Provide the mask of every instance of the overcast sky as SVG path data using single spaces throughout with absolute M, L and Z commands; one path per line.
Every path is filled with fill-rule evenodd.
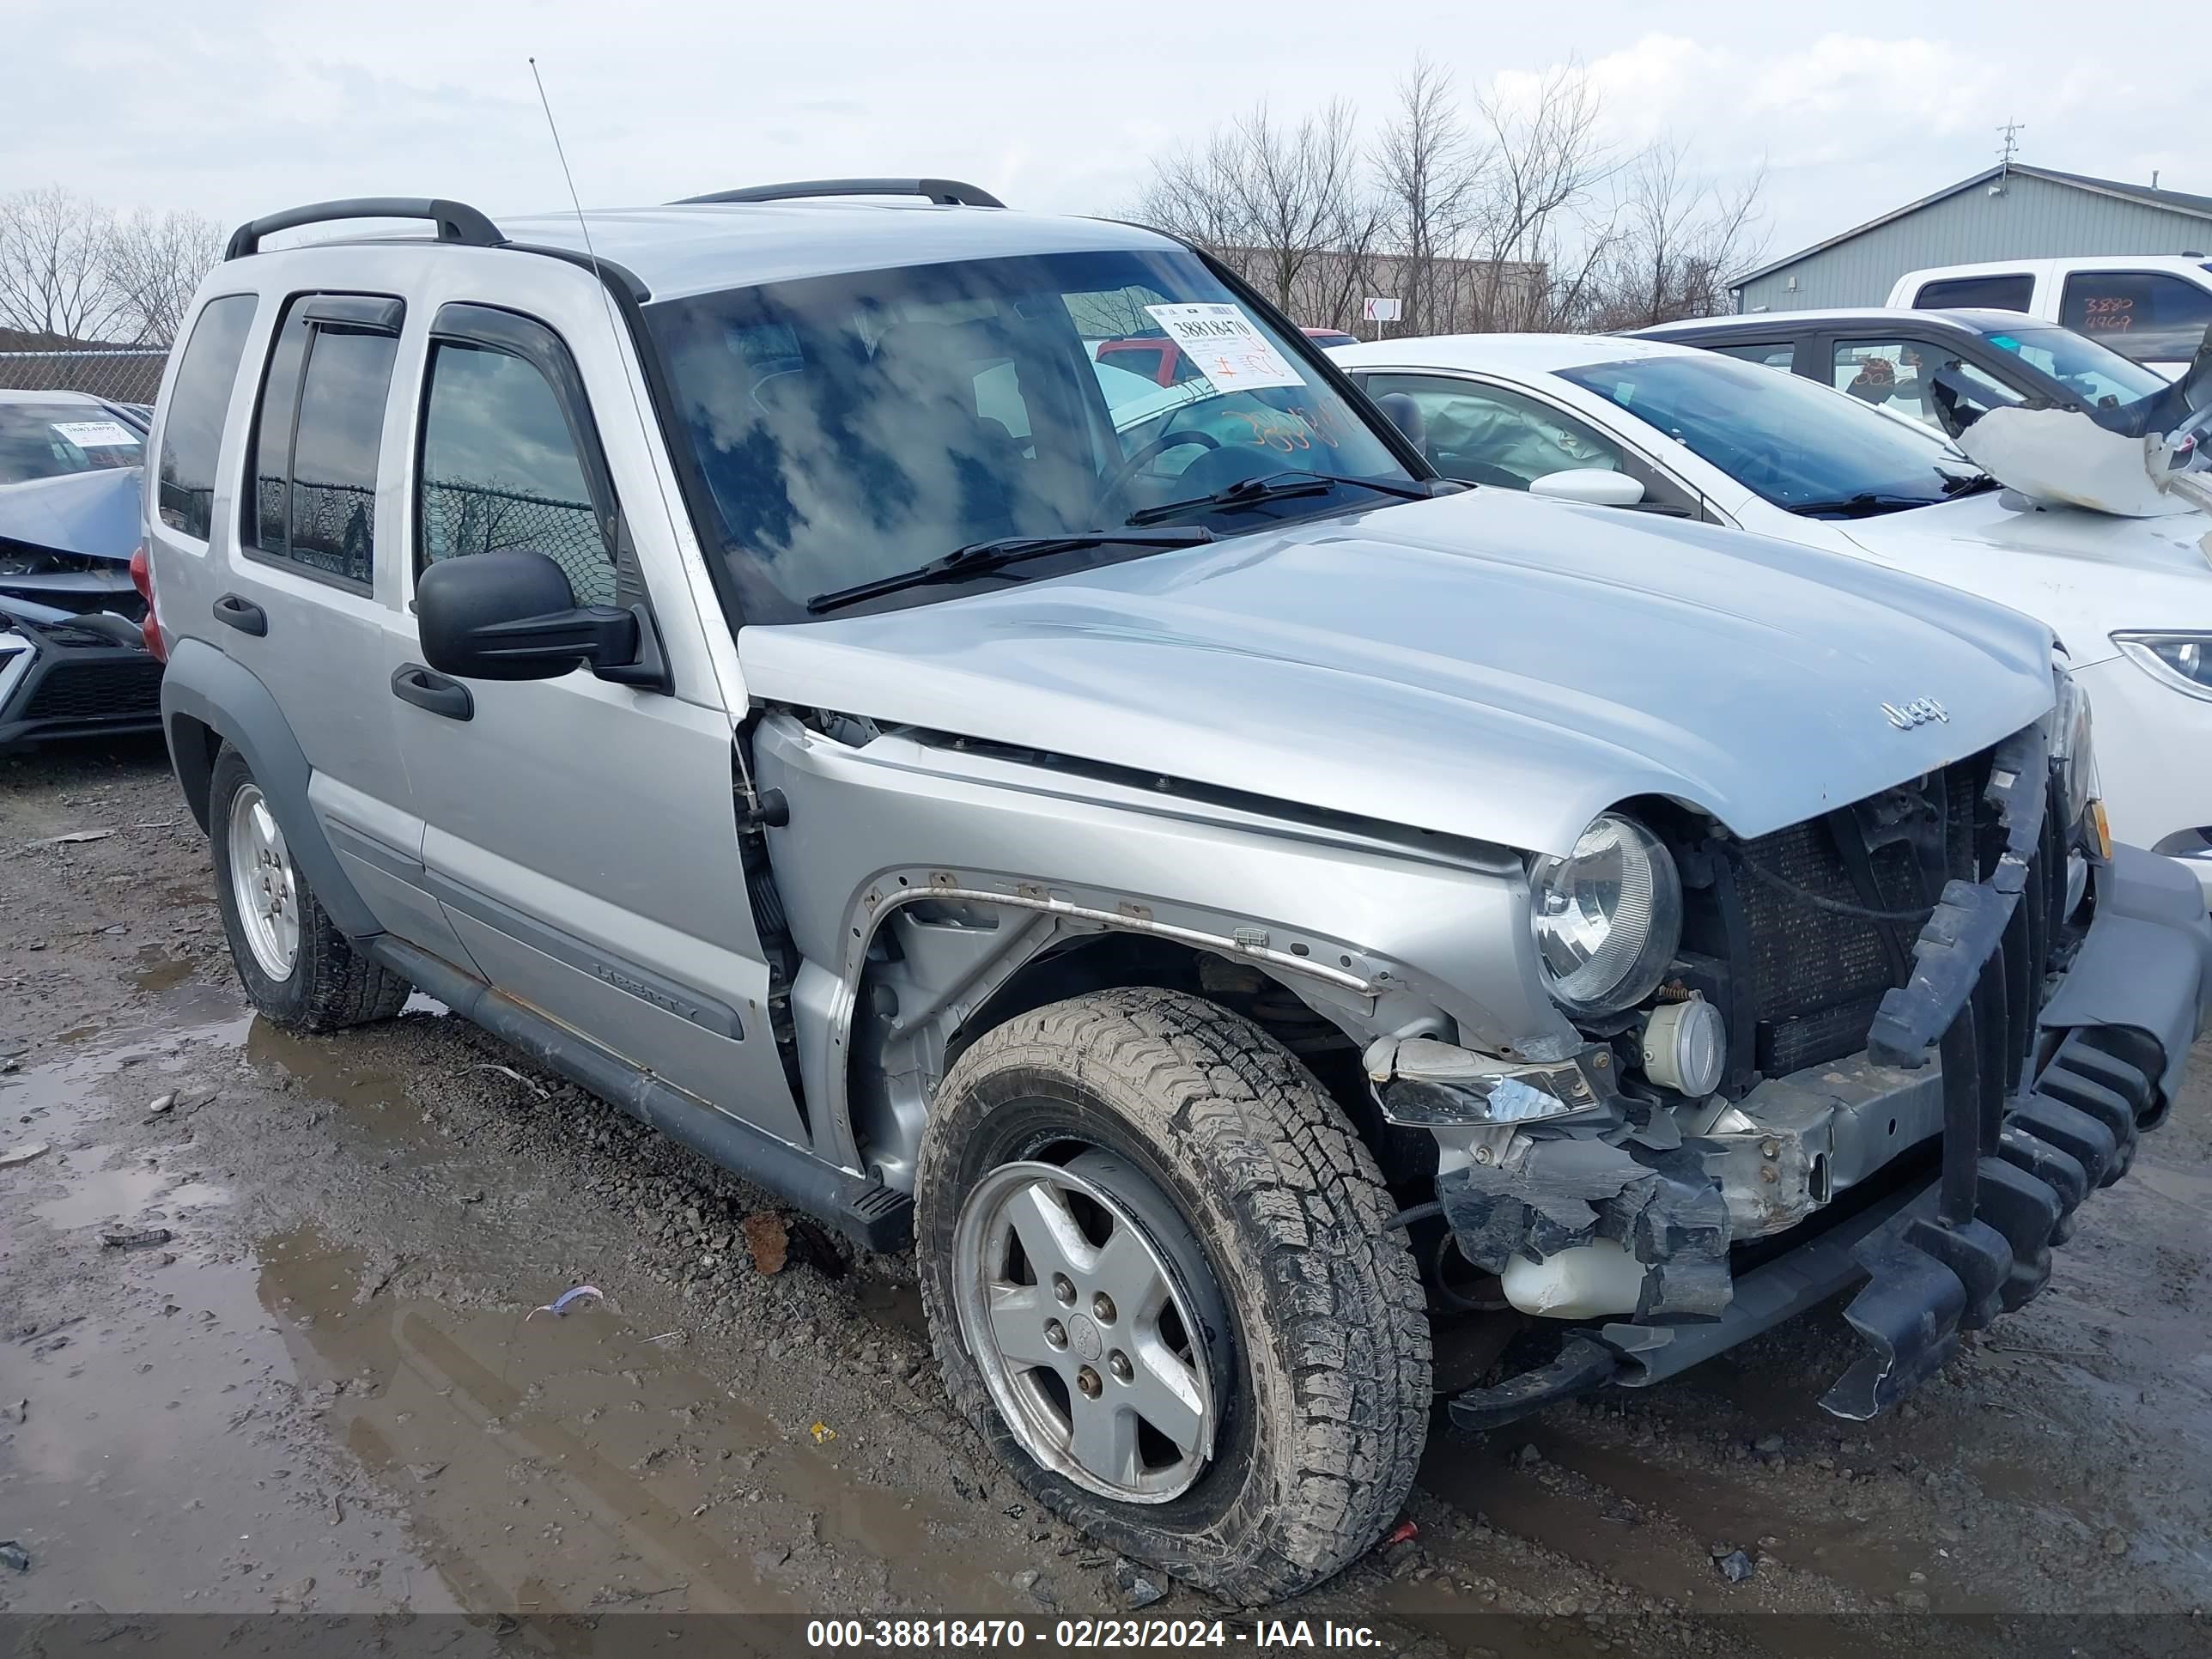
M 1789 252 L 1969 174 L 1994 161 L 2001 122 L 2021 120 L 2021 159 L 2050 167 L 2212 193 L 2203 119 L 2212 108 L 2212 58 L 2201 8 L 2125 8 L 2105 27 L 2075 3 L 1812 6 L 1576 3 L 1547 8 L 1471 3 L 1060 5 L 826 0 L 773 5 L 621 0 L 0 0 L 8 96 L 0 108 L 0 191 L 55 181 L 119 206 L 191 207 L 229 222 L 299 201 L 357 194 L 453 195 L 497 213 L 566 203 L 525 58 L 537 54 L 587 205 L 652 201 L 741 183 L 842 174 L 941 174 L 972 180 L 1019 206 L 1096 214 L 1127 204 L 1152 155 L 1265 98 L 1285 115 L 1345 95 L 1376 126 L 1417 48 L 1467 87 L 1520 83 L 1572 57 L 1588 64 L 1605 94 L 1607 125 L 1624 149 L 1664 134 L 1688 143 L 1696 167 L 1723 178 L 1766 161 L 1770 253 Z

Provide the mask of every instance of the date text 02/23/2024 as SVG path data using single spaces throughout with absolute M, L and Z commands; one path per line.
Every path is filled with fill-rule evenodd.
M 806 1644 L 811 1650 L 912 1650 L 1036 1647 L 1054 1650 L 1225 1649 L 1237 1647 L 1257 1652 L 1316 1649 L 1378 1650 L 1382 1644 L 1369 1626 L 1325 1620 L 1261 1619 L 1243 1622 L 1209 1620 L 1060 1619 L 1048 1625 L 1017 1619 L 813 1620 L 807 1622 Z

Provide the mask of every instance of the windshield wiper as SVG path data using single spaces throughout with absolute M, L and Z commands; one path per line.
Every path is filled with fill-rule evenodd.
M 1340 485 L 1348 485 L 1406 500 L 1431 500 L 1432 492 L 1425 486 L 1393 483 L 1356 477 L 1288 470 L 1240 480 L 1205 496 L 1159 504 L 1133 513 L 1127 522 L 1137 526 L 1154 524 L 1190 511 L 1237 509 L 1275 501 L 1326 493 Z
M 1911 509 L 1934 504 L 1929 498 L 1885 495 L 1866 492 L 1843 499 L 1802 503 L 1790 506 L 1785 509 L 1794 515 L 1812 517 L 1830 515 L 1844 518 L 1871 517 L 1894 511 Z
M 1198 545 L 1216 539 L 1211 531 L 1200 526 L 1179 526 L 1152 530 L 1123 528 L 1074 532 L 1055 536 L 1006 538 L 969 544 L 914 568 L 811 597 L 805 605 L 811 614 L 824 614 L 878 596 L 929 584 L 959 580 L 998 570 L 1023 561 L 1094 546 L 1124 544 L 1169 548 Z

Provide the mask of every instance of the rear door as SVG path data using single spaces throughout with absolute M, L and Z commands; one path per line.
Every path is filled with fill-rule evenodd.
M 771 1024 L 767 964 L 750 909 L 732 791 L 732 724 L 702 663 L 699 617 L 676 573 L 678 549 L 656 479 L 646 467 L 611 465 L 595 408 L 627 425 L 635 463 L 636 418 L 599 295 L 564 283 L 548 295 L 572 300 L 568 313 L 527 314 L 482 301 L 466 281 L 480 262 L 455 260 L 421 350 L 404 373 L 410 432 L 387 462 L 404 592 L 431 563 L 501 548 L 534 549 L 559 563 L 578 602 L 645 606 L 672 670 L 671 691 L 617 684 L 582 669 L 535 683 L 451 682 L 428 667 L 406 612 L 380 716 L 397 740 L 426 825 L 422 855 L 441 905 L 485 978 L 501 989 L 704 1102 L 797 1144 L 809 1143 Z M 581 336 L 601 355 L 598 397 L 569 340 Z M 567 278 L 574 272 L 549 260 L 542 276 Z
M 393 372 L 409 316 L 403 301 L 391 294 L 301 291 L 282 299 L 264 340 L 237 510 L 212 529 L 224 552 L 208 632 L 225 653 L 248 667 L 275 696 L 313 771 L 308 799 L 355 887 L 384 927 L 463 966 L 467 955 L 421 882 L 421 826 L 380 694 L 402 598 L 391 503 L 379 491 L 380 463 L 389 442 L 404 442 L 408 411 L 392 401 Z

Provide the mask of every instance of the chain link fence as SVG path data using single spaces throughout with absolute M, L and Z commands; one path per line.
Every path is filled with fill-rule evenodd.
M 430 559 L 501 548 L 519 548 L 544 553 L 562 567 L 579 605 L 611 605 L 616 602 L 615 572 L 596 512 L 590 503 L 433 478 L 426 483 L 423 495 L 422 534 Z
M 114 403 L 150 405 L 155 398 L 168 353 L 166 347 L 121 347 L 44 350 L 0 350 L 0 391 L 70 391 L 89 394 Z
M 616 574 L 595 510 L 590 503 L 434 478 L 423 489 L 422 535 L 429 561 L 501 548 L 519 548 L 544 553 L 562 567 L 579 605 L 616 604 Z M 376 491 L 368 486 L 297 481 L 292 484 L 289 508 L 291 557 L 329 574 L 366 585 L 371 579 Z M 258 509 L 264 545 L 282 545 L 286 532 L 286 490 L 283 479 L 258 480 Z

